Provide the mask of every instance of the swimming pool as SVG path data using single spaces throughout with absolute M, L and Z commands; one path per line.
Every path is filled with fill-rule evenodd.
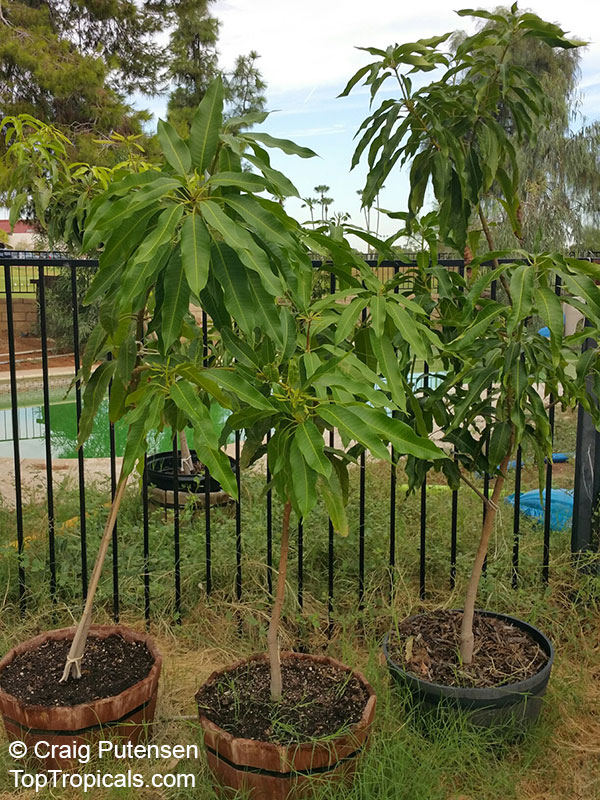
M 58 459 L 77 458 L 77 426 L 76 405 L 74 401 L 54 401 L 50 405 L 50 436 L 52 457 Z M 45 439 L 46 429 L 43 404 L 38 403 L 18 407 L 18 422 L 20 453 L 21 458 L 45 459 Z M 84 445 L 84 456 L 91 458 L 105 458 L 110 456 L 110 439 L 108 413 L 108 399 L 105 399 L 96 418 L 91 435 Z M 11 408 L 0 408 L 0 457 L 13 457 L 13 426 Z M 151 433 L 148 438 L 148 452 L 158 452 L 172 449 L 172 432 L 168 429 L 160 433 Z M 128 425 L 119 421 L 115 426 L 115 441 L 116 455 L 121 456 L 124 450 Z M 211 407 L 211 416 L 216 430 L 220 433 L 228 412 L 216 404 Z

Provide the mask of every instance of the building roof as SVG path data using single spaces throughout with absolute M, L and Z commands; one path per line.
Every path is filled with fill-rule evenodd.
M 12 232 L 9 220 L 5 219 L 0 219 L 0 230 L 10 234 L 15 234 L 36 233 L 36 229 L 33 224 L 22 220 L 17 221 Z

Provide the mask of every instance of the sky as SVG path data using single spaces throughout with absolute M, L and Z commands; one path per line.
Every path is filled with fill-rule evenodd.
M 366 89 L 355 89 L 349 97 L 337 98 L 348 80 L 369 58 L 368 54 L 357 49 L 364 46 L 385 47 L 458 29 L 474 32 L 475 26 L 469 19 L 458 17 L 454 11 L 469 6 L 469 1 L 423 0 L 419 3 L 395 0 L 310 0 L 215 0 L 210 12 L 221 21 L 219 44 L 221 67 L 232 67 L 237 55 L 255 50 L 261 55 L 258 64 L 267 85 L 267 109 L 273 112 L 260 128 L 274 136 L 291 139 L 314 150 L 319 158 L 303 159 L 274 152 L 271 163 L 293 180 L 302 197 L 315 197 L 314 186 L 328 184 L 333 202 L 332 211 L 350 212 L 353 223 L 364 224 L 357 192 L 364 185 L 365 171 L 361 164 L 350 173 L 355 134 L 362 121 L 369 113 L 369 98 Z M 527 7 L 545 19 L 559 24 L 572 37 L 590 42 L 582 54 L 581 69 L 582 113 L 588 121 L 600 120 L 600 5 L 592 0 L 531 0 L 521 8 Z M 380 199 L 381 207 L 393 210 L 406 210 L 407 177 L 395 173 L 387 182 Z M 286 211 L 302 222 L 310 216 L 301 200 L 286 200 Z M 164 101 L 158 99 L 146 104 L 157 116 L 164 116 Z M 484 0 L 472 5 L 478 8 L 492 9 L 500 3 Z M 395 223 L 382 219 L 381 233 L 392 233 Z

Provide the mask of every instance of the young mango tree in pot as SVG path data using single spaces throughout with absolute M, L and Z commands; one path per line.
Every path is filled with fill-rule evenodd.
M 382 50 L 366 48 L 377 60 L 357 71 L 343 93 L 347 94 L 363 77 L 373 98 L 387 77 L 397 81 L 402 98 L 386 100 L 362 124 L 354 164 L 368 148 L 369 174 L 364 194 L 369 201 L 396 164 L 410 163 L 409 210 L 389 215 L 404 220 L 409 234 L 419 229 L 418 215 L 430 185 L 438 207 L 427 215 L 425 237 L 431 247 L 418 258 L 422 279 L 416 299 L 431 310 L 430 325 L 440 341 L 437 353 L 441 383 L 437 388 L 423 388 L 412 404 L 424 433 L 439 427 L 438 436 L 452 449 L 453 457 L 437 464 L 408 457 L 407 470 L 411 489 L 422 484 L 431 466 L 442 469 L 454 489 L 464 480 L 476 490 L 473 473 L 489 474 L 495 483 L 486 505 L 481 535 L 462 611 L 431 612 L 401 622 L 386 640 L 385 651 L 392 674 L 408 684 L 413 693 L 430 705 L 449 699 L 470 710 L 476 724 L 493 725 L 515 718 L 520 722 L 537 718 L 552 664 L 554 650 L 546 637 L 528 623 L 491 612 L 475 612 L 476 595 L 510 462 L 522 447 L 530 449 L 539 465 L 542 492 L 544 459 L 552 457 L 552 422 L 555 405 L 570 409 L 579 401 L 600 425 L 593 389 L 598 387 L 598 358 L 596 349 L 579 352 L 583 338 L 599 336 L 600 311 L 597 266 L 552 253 L 529 254 L 519 249 L 522 213 L 518 195 L 518 165 L 513 140 L 524 140 L 550 111 L 537 77 L 507 60 L 512 44 L 533 38 L 551 47 L 568 48 L 582 44 L 567 39 L 561 29 L 530 13 L 521 13 L 514 4 L 509 10 L 457 12 L 486 20 L 485 27 L 447 53 L 441 49 L 449 34 Z M 516 232 L 516 249 L 509 253 L 494 250 L 492 227 L 484 213 L 483 198 L 494 195 Z M 470 267 L 466 277 L 437 265 L 437 241 L 445 242 L 464 255 Z M 580 308 L 591 323 L 590 333 L 564 336 L 562 302 Z M 439 79 L 415 89 L 410 74 L 438 70 Z M 482 233 L 490 252 L 472 259 L 475 242 Z M 539 334 L 539 318 L 549 327 L 549 339 Z
M 277 582 L 267 637 L 268 652 L 212 674 L 196 695 L 210 767 L 221 783 L 233 789 L 251 791 L 254 798 L 302 796 L 309 791 L 312 774 L 337 780 L 351 776 L 367 739 L 375 707 L 374 693 L 362 675 L 330 658 L 279 652 L 278 634 L 284 601 L 291 515 L 305 520 L 320 498 L 336 530 L 344 536 L 350 530 L 345 510 L 348 497 L 349 467 L 364 450 L 379 459 L 390 460 L 390 443 L 395 454 L 409 454 L 424 459 L 444 459 L 444 453 L 404 422 L 390 415 L 390 410 L 398 410 L 384 379 L 362 356 L 356 342 L 369 337 L 372 326 L 384 337 L 379 301 L 382 284 L 367 265 L 355 255 L 343 239 L 313 238 L 308 232 L 311 246 L 329 247 L 333 261 L 328 265 L 346 286 L 333 296 L 311 301 L 311 291 L 300 293 L 289 286 L 279 311 L 284 325 L 273 333 L 252 323 L 234 330 L 220 328 L 225 347 L 233 359 L 228 386 L 216 379 L 230 393 L 234 410 L 224 430 L 244 429 L 243 467 L 265 457 L 272 479 L 272 486 L 283 506 Z M 371 314 L 361 323 L 361 313 L 370 303 Z M 334 446 L 328 446 L 330 432 L 336 435 Z
M 312 152 L 264 134 L 237 133 L 236 121 L 222 122 L 223 87 L 219 79 L 212 84 L 197 111 L 188 140 L 183 142 L 169 124 L 160 122 L 158 133 L 163 158 L 151 169 L 122 168 L 78 207 L 77 230 L 84 252 L 100 252 L 99 268 L 87 295 L 88 302 L 100 301 L 99 321 L 86 346 L 80 377 L 85 389 L 78 441 L 84 444 L 110 385 L 109 417 L 126 425 L 128 431 L 121 472 L 89 585 L 84 612 L 77 628 L 51 632 L 15 648 L 0 662 L 0 705 L 10 737 L 36 739 L 75 734 L 82 739 L 112 733 L 135 740 L 153 716 L 161 659 L 150 639 L 120 626 L 91 626 L 94 599 L 129 474 L 142 468 L 148 434 L 168 426 L 177 433 L 192 426 L 198 456 L 229 494 L 236 496 L 236 482 L 209 414 L 210 401 L 230 409 L 231 370 L 201 366 L 185 340 L 198 339 L 196 319 L 188 312 L 191 301 L 224 327 L 244 326 L 252 311 L 241 305 L 230 281 L 241 280 L 252 297 L 251 308 L 266 308 L 269 322 L 279 329 L 283 321 L 274 299 L 285 296 L 288 283 L 310 291 L 311 265 L 293 233 L 298 226 L 286 216 L 280 205 L 258 196 L 265 191 L 282 196 L 296 191 L 291 183 L 271 166 L 265 146 L 277 146 L 305 157 Z M 52 150 L 47 150 L 50 167 L 42 169 L 52 192 Z M 71 757 L 58 755 L 47 766 L 73 764 Z M 244 172 L 241 157 L 255 166 L 259 173 Z M 97 673 L 94 655 L 104 663 L 104 672 Z M 21 673 L 28 676 L 25 687 L 18 681 Z M 213 343 L 217 354 L 221 341 Z

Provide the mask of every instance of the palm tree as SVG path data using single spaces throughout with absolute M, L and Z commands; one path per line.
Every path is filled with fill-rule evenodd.
M 319 203 L 319 198 L 312 198 L 308 197 L 306 198 L 302 198 L 304 201 L 301 208 L 309 208 L 311 219 L 311 224 L 314 228 L 315 223 L 314 216 L 314 210 L 315 206 Z
M 327 220 L 328 209 L 330 205 L 334 202 L 333 198 L 327 197 L 326 193 L 330 191 L 330 187 L 326 185 L 319 185 L 314 187 L 314 191 L 320 195 L 318 202 L 321 206 L 321 221 L 324 222 Z

